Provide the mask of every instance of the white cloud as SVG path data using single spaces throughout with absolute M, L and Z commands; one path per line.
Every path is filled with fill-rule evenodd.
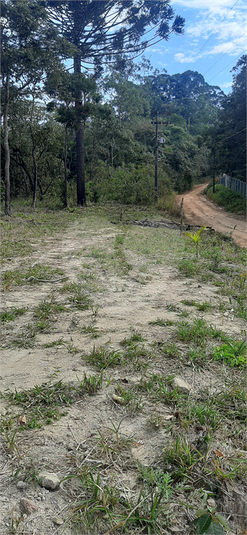
M 232 83 L 230 82 L 224 82 L 226 83 L 222 83 L 221 86 L 223 88 L 227 88 L 232 87 Z
M 180 63 L 192 63 L 198 58 L 192 58 L 194 57 L 188 56 L 187 57 L 182 53 L 176 53 L 174 57 L 176 61 L 178 61 Z
M 234 3 L 233 0 L 176 0 L 173 5 L 178 5 L 189 8 L 194 9 L 198 9 L 209 10 L 214 12 L 217 11 L 222 10 L 222 8 L 226 8 L 230 9 Z M 240 2 L 241 6 L 245 5 Z

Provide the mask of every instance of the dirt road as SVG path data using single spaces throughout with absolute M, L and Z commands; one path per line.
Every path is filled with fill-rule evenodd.
M 199 185 L 194 186 L 193 190 L 187 193 L 177 196 L 177 202 L 181 203 L 182 198 L 184 198 L 184 216 L 187 222 L 193 224 L 202 226 L 206 225 L 213 228 L 214 230 L 226 235 L 231 235 L 235 242 L 241 247 L 247 247 L 246 230 L 247 230 L 245 217 L 241 215 L 231 214 L 220 207 L 215 206 L 203 193 L 207 184 Z

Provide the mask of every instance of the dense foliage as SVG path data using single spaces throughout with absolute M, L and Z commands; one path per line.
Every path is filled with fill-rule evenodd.
M 85 204 L 86 199 L 91 201 L 108 200 L 122 203 L 149 204 L 154 201 L 155 122 L 158 118 L 158 191 L 159 203 L 165 206 L 176 192 L 180 193 L 191 188 L 193 184 L 207 179 L 217 169 L 244 180 L 245 173 L 246 55 L 241 58 L 234 69 L 232 92 L 226 97 L 218 87 L 208 85 L 201 74 L 191 71 L 171 76 L 166 72 L 153 71 L 149 61 L 133 62 L 133 54 L 146 49 L 145 28 L 157 24 L 156 38 L 168 39 L 169 32 L 182 33 L 184 21 L 173 13 L 168 1 L 152 2 L 141 1 L 138 9 L 133 1 L 127 3 L 107 1 L 98 3 L 92 0 L 85 2 L 45 2 L 25 0 L 1 0 L 3 22 L 2 27 L 3 130 L 2 141 L 4 148 L 2 161 L 3 191 L 6 197 L 5 213 L 10 214 L 9 203 L 10 196 L 32 196 L 35 207 L 36 197 L 52 196 L 56 204 L 67 206 L 69 195 L 72 203 Z M 109 11 L 114 9 L 114 20 L 109 34 Z M 126 17 L 124 29 L 118 25 L 119 16 Z M 89 74 L 87 68 L 90 57 L 93 64 L 93 73 Z M 73 74 L 67 69 L 69 57 L 73 62 Z M 122 49 L 123 43 L 129 53 L 123 57 Z M 89 40 L 89 20 L 92 27 Z

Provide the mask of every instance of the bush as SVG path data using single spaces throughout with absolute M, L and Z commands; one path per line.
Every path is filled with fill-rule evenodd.
M 241 212 L 246 213 L 246 200 L 236 192 L 229 189 L 222 185 L 216 184 L 215 189 L 215 194 L 213 191 L 212 185 L 209 185 L 206 191 L 206 195 L 212 200 L 221 206 L 223 206 L 227 211 L 235 213 Z

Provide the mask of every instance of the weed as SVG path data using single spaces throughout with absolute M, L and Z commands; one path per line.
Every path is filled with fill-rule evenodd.
M 8 311 L 1 312 L 0 319 L 2 323 L 10 321 L 14 321 L 16 317 L 23 315 L 27 310 L 26 306 L 21 308 L 13 308 Z
M 179 354 L 178 351 L 176 344 L 172 343 L 166 343 L 160 348 L 164 356 L 168 358 L 177 358 Z
M 103 347 L 98 347 L 97 350 L 94 346 L 92 352 L 88 355 L 86 357 L 86 361 L 95 366 L 99 369 L 102 370 L 113 366 L 120 365 L 122 361 L 122 357 L 120 353 L 119 352 L 111 351 Z M 81 358 L 85 358 L 84 356 Z
M 215 429 L 219 421 L 220 417 L 219 413 L 214 406 L 214 400 L 212 399 L 204 403 L 199 401 L 196 402 L 195 405 L 189 407 L 187 418 L 190 420 L 194 420 L 198 425 L 198 423 L 202 426 L 206 426 L 210 428 Z
M 85 373 L 83 380 L 76 385 L 66 384 L 61 381 L 53 384 L 45 383 L 40 385 L 36 385 L 33 389 L 8 394 L 8 399 L 13 403 L 21 406 L 27 420 L 26 428 L 32 429 L 37 427 L 41 427 L 43 423 L 47 425 L 61 417 L 64 413 L 58 407 L 68 407 L 75 401 L 80 398 L 86 393 L 92 395 L 100 388 L 102 383 L 102 376 L 98 377 L 92 376 L 87 377 Z
M 133 414 L 138 412 L 142 410 L 143 409 L 142 398 L 138 396 L 137 395 L 136 391 L 132 388 L 126 389 L 119 385 L 115 388 L 116 395 L 123 399 L 124 403 L 125 406 L 129 413 Z
M 127 275 L 130 270 L 131 270 L 133 266 L 128 262 L 122 246 L 123 246 L 125 238 L 125 234 L 123 234 L 115 236 L 114 251 L 115 255 L 116 263 L 115 262 L 117 272 L 121 275 Z
M 137 331 L 133 330 L 133 334 L 129 338 L 125 338 L 125 339 L 121 341 L 121 345 L 125 347 L 129 347 L 127 346 L 133 347 L 134 343 L 137 342 L 141 342 L 145 341 L 142 336 Z
M 208 326 L 204 319 L 199 318 L 194 320 L 192 324 L 186 322 L 182 322 L 178 324 L 178 336 L 181 341 L 187 342 L 193 342 L 199 346 L 203 346 L 207 340 L 212 339 L 216 339 L 227 340 L 226 335 L 221 331 L 212 327 L 213 326 Z
M 179 270 L 184 276 L 189 277 L 193 277 L 198 274 L 198 265 L 197 267 L 195 260 L 194 262 L 190 260 L 184 259 L 183 259 L 178 262 L 177 266 Z
M 170 465 L 169 471 L 171 472 L 171 476 L 176 480 L 182 478 L 188 478 L 193 467 L 197 464 L 203 459 L 203 455 L 191 444 L 185 439 L 179 436 L 178 436 L 172 447 L 163 450 L 163 456 L 164 468 L 167 469 Z
M 199 242 L 201 238 L 201 233 L 205 230 L 206 226 L 205 226 L 201 228 L 200 228 L 198 232 L 193 234 L 194 233 L 190 233 L 192 232 L 185 233 L 185 236 L 187 236 L 192 239 L 195 245 L 196 245 L 197 257 L 199 257 Z
M 224 535 L 225 532 L 223 528 L 224 528 L 228 531 L 231 531 L 230 527 L 227 521 L 218 513 L 212 512 L 208 510 L 199 509 L 196 514 L 196 519 L 192 523 L 191 527 L 195 529 L 197 534 L 200 535 L 206 534 L 211 535 Z
M 176 305 L 172 304 L 167 304 L 166 307 L 167 310 L 171 312 L 180 312 L 179 306 L 178 308 Z
M 46 348 L 52 348 L 52 347 L 64 345 L 64 341 L 63 338 L 59 338 L 61 339 L 55 340 L 54 341 L 44 344 L 45 349 Z
M 83 392 L 85 391 L 89 396 L 93 395 L 101 388 L 102 384 L 103 377 L 102 372 L 100 376 L 87 376 L 85 372 L 84 371 L 84 376 L 83 381 L 79 383 L 79 389 Z
M 150 322 L 149 323 L 150 325 L 167 326 L 175 325 L 174 324 L 174 322 L 170 320 L 165 320 L 160 318 L 156 318 L 158 319 Z
M 18 269 L 10 271 L 5 271 L 3 277 L 3 283 L 4 289 L 8 289 L 12 284 L 19 285 L 23 285 L 27 283 L 27 281 L 32 284 L 37 284 L 43 280 L 51 280 L 59 275 L 64 275 L 64 272 L 60 268 L 53 269 L 49 266 L 42 265 L 38 264 L 33 265 L 35 266 L 30 267 L 22 272 Z
M 197 302 L 194 300 L 183 300 L 181 301 L 182 303 L 183 304 L 187 306 L 197 306 Z
M 38 331 L 41 331 L 46 329 L 49 327 L 50 321 L 54 319 L 54 314 L 65 311 L 66 309 L 64 306 L 56 302 L 53 296 L 52 296 L 49 301 L 47 300 L 43 300 L 35 309 L 34 314 L 34 318 L 36 322 L 35 326 Z
M 246 342 L 228 341 L 227 343 L 215 348 L 212 354 L 214 360 L 221 360 L 225 363 L 229 364 L 232 367 L 236 366 L 237 367 L 242 368 L 246 367 L 247 363 L 246 346 Z
M 69 299 L 69 300 L 73 305 L 76 309 L 82 310 L 86 310 L 89 309 L 92 304 L 92 301 L 85 293 L 84 287 L 80 284 L 76 283 L 68 283 L 70 284 L 66 284 L 62 287 L 61 292 L 68 293 L 70 294 Z

